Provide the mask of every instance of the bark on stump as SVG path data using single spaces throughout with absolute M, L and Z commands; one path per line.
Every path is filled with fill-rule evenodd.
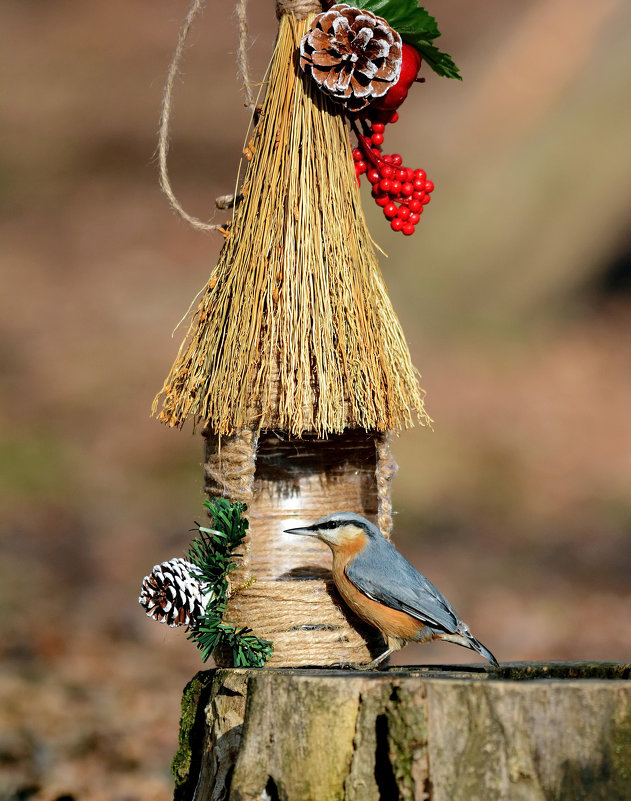
M 221 669 L 199 672 L 184 692 L 180 747 L 173 764 L 176 781 L 175 801 L 467 801 L 629 801 L 631 793 L 631 666 L 612 663 L 515 663 L 494 671 L 479 666 L 394 668 L 378 673 L 297 669 Z

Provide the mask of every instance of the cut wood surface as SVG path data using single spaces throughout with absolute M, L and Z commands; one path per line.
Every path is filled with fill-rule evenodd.
M 613 663 L 520 663 L 503 666 L 497 671 L 481 666 L 395 668 L 374 673 L 321 669 L 219 669 L 199 673 L 184 691 L 180 749 L 174 760 L 175 801 L 433 801 L 628 801 L 631 797 L 631 665 Z

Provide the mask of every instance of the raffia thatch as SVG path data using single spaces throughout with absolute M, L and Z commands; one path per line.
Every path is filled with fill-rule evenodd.
M 298 71 L 297 47 L 312 18 L 297 22 L 290 13 L 281 18 L 263 109 L 253 137 L 253 151 L 229 235 L 168 378 L 154 403 L 154 413 L 161 401 L 160 420 L 179 427 L 190 417 L 220 435 L 241 428 L 282 429 L 297 437 L 310 431 L 322 436 L 352 427 L 381 431 L 409 427 L 417 416 L 422 424 L 429 420 L 403 333 L 386 292 L 361 207 L 343 115 Z

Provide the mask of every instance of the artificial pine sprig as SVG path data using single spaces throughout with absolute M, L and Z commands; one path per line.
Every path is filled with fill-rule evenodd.
M 215 595 L 205 611 L 191 628 L 188 638 L 194 641 L 201 652 L 203 661 L 207 660 L 217 648 L 232 650 L 234 665 L 238 667 L 262 667 L 272 654 L 272 642 L 256 637 L 247 626 L 239 629 L 233 624 L 223 620 L 228 599 L 228 575 L 236 566 L 236 559 L 241 555 L 234 552 L 243 543 L 249 524 L 244 516 L 247 506 L 238 502 L 233 504 L 222 497 L 203 502 L 213 519 L 214 529 L 197 525 L 198 535 L 193 541 L 187 554 L 190 561 L 197 568 L 203 589 L 212 588 Z
M 246 505 L 238 502 L 233 504 L 223 498 L 204 501 L 204 506 L 209 510 L 214 522 L 214 528 L 204 527 L 197 523 L 198 535 L 193 541 L 188 552 L 188 558 L 198 569 L 203 581 L 215 585 L 223 581 L 227 584 L 227 574 L 237 566 L 233 560 L 241 555 L 233 553 L 245 539 L 249 523 L 243 514 L 246 510 Z

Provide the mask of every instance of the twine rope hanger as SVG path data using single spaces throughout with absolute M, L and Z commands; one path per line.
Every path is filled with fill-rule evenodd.
M 168 172 L 167 161 L 169 146 L 169 129 L 172 110 L 174 85 L 187 39 L 194 21 L 203 8 L 205 0 L 193 0 L 181 31 L 169 66 L 162 100 L 158 142 L 159 179 L 161 190 L 167 198 L 172 209 L 196 230 L 205 231 L 225 231 L 225 224 L 214 224 L 205 222 L 189 214 L 183 207 L 174 193 Z M 248 56 L 247 0 L 237 0 L 235 7 L 239 30 L 239 39 L 237 53 L 237 63 L 244 94 L 245 104 L 252 112 L 256 108 L 250 80 Z M 323 9 L 320 0 L 276 0 L 276 16 L 280 19 L 284 14 L 291 13 L 299 20 L 313 13 L 318 13 Z M 228 208 L 232 203 L 232 196 L 223 196 L 217 199 L 217 208 Z

